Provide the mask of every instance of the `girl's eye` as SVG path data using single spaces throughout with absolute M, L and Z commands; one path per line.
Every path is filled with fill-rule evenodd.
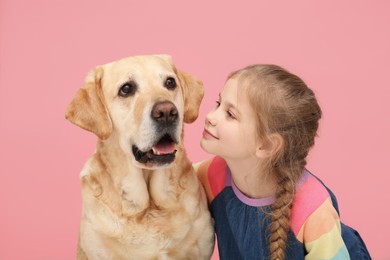
M 233 115 L 235 114 L 233 114 L 229 111 L 227 111 L 228 117 L 234 119 L 235 119 L 237 118 Z

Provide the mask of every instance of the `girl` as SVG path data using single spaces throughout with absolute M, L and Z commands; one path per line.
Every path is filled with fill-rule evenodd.
M 314 94 L 300 78 L 275 65 L 252 65 L 232 73 L 229 77 L 219 97 L 216 108 L 207 115 L 201 146 L 207 152 L 217 156 L 194 166 L 205 188 L 215 223 L 220 259 L 371 259 L 357 232 L 342 224 L 339 218 L 336 199 L 320 180 L 305 169 L 307 154 L 313 145 L 322 113 Z

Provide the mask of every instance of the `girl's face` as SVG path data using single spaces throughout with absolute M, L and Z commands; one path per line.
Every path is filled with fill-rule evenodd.
M 250 104 L 245 90 L 239 88 L 237 80 L 233 78 L 227 81 L 222 92 L 220 93 L 216 108 L 209 112 L 205 121 L 205 127 L 201 141 L 201 146 L 206 152 L 220 156 L 225 159 L 233 159 L 248 158 L 248 156 L 255 156 L 255 152 L 258 147 L 256 128 L 256 116 Z

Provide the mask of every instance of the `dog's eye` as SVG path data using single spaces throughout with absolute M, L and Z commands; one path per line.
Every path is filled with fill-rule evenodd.
M 123 85 L 122 86 L 117 94 L 122 97 L 127 97 L 134 94 L 136 90 L 136 85 L 133 83 L 132 82 L 128 82 Z
M 166 80 L 165 85 L 166 88 L 170 90 L 172 90 L 176 88 L 176 82 L 174 78 L 170 77 L 169 76 Z

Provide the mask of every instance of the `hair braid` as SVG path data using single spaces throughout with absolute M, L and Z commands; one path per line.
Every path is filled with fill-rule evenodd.
M 272 206 L 272 222 L 270 228 L 270 260 L 283 260 L 285 255 L 285 250 L 286 246 L 287 236 L 290 226 L 290 218 L 292 201 L 293 195 L 294 197 L 295 186 L 293 181 L 286 177 L 283 177 L 278 183 L 278 187 L 276 193 L 276 199 Z

